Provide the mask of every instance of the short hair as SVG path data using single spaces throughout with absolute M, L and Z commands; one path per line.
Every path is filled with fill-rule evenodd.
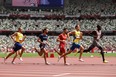
M 42 32 L 43 32 L 48 29 L 47 27 L 43 29 Z
M 101 26 L 99 25 L 97 25 L 97 29 L 100 30 L 101 30 Z
M 66 28 L 64 28 L 63 31 L 68 29 Z
M 75 28 L 79 26 L 78 23 L 75 27 Z

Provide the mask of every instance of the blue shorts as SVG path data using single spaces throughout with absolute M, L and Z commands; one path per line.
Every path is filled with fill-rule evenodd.
M 13 49 L 15 52 L 21 49 L 22 47 L 22 45 L 18 42 L 17 41 L 14 45 Z
M 71 45 L 70 50 L 72 50 L 72 51 L 76 48 L 80 48 L 80 44 L 78 44 L 72 43 L 72 47 Z
M 41 44 L 39 45 L 40 49 L 44 49 L 46 46 L 46 44 Z

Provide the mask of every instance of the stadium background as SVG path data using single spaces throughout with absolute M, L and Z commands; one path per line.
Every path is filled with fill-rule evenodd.
M 104 36 L 101 43 L 106 51 L 109 52 L 115 52 L 116 50 L 116 0 L 65 0 L 62 8 L 62 5 L 57 7 L 34 7 L 17 7 L 12 6 L 12 0 L 0 0 L 0 42 L 0 46 L 1 50 L 5 50 L 7 47 L 9 48 L 13 46 L 13 42 L 9 36 L 10 35 L 17 30 L 18 27 L 21 26 L 23 28 L 24 34 L 28 35 L 24 44 L 26 47 L 28 49 L 26 50 L 31 52 L 33 47 L 38 45 L 36 42 L 37 37 L 40 32 L 41 34 L 41 29 L 45 28 L 43 27 L 48 27 L 50 31 L 49 34 L 50 35 L 49 40 L 53 48 L 57 42 L 53 40 L 56 39 L 58 34 L 60 34 L 63 28 L 66 27 L 71 31 L 77 23 L 81 25 L 81 30 L 82 30 L 84 34 L 84 39 L 85 37 L 86 41 L 82 41 L 82 43 L 86 48 L 90 45 L 92 41 L 92 37 L 87 33 L 96 29 L 95 28 L 97 24 L 101 25 L 103 30 Z

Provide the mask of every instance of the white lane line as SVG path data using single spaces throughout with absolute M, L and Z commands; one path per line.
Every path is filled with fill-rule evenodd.
M 48 72 L 33 72 L 29 71 L 31 72 L 25 71 L 26 72 L 22 71 L 0 71 L 0 75 L 3 73 L 9 74 L 7 73 L 12 74 L 10 73 L 15 74 L 13 73 L 17 74 L 15 73 L 20 74 L 46 74 Z M 48 73 L 54 75 L 56 73 L 52 72 L 50 72 Z
M 63 76 L 71 74 L 72 73 L 63 73 L 55 75 L 52 76 L 58 77 L 59 76 Z
M 33 77 L 47 77 L 52 75 L 40 75 L 28 74 L 0 74 L 0 76 L 20 76 Z

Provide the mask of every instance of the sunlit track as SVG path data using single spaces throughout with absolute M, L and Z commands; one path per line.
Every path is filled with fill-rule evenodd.
M 70 64 L 70 66 L 116 66 L 116 64 Z M 44 65 L 44 63 L 16 63 L 16 65 Z M 55 63 L 57 64 L 53 63 L 48 66 L 50 66 L 54 65 L 55 66 L 65 66 L 63 64 L 59 64 Z M 0 64 L 10 65 L 12 63 L 5 63 L 1 62 Z
M 16 64 L 11 64 L 9 60 L 5 63 L 4 64 L 1 60 L 0 63 L 0 77 L 116 77 L 116 67 L 115 58 L 109 58 L 109 60 L 113 63 L 105 63 L 107 64 L 101 63 L 101 61 L 95 59 L 99 59 L 97 58 L 92 58 L 94 59 L 88 58 L 87 57 L 87 62 L 80 62 L 75 60 L 74 58 L 68 58 L 69 60 L 68 62 L 72 64 L 68 66 L 63 65 L 62 61 L 61 60 L 58 64 L 58 62 L 56 62 L 57 58 L 49 59 L 48 59 L 51 63 L 51 65 L 45 65 L 40 57 L 39 59 L 34 57 L 32 61 L 31 58 L 25 58 L 23 59 L 26 61 L 22 62 L 16 60 Z M 94 62 L 95 63 L 92 63 L 88 62 L 90 60 Z M 35 64 L 34 62 L 35 60 Z M 73 60 L 70 60 L 71 59 Z

